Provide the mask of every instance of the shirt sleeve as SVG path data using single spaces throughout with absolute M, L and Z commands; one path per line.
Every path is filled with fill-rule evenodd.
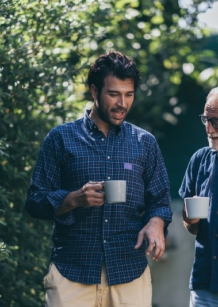
M 186 197 L 192 197 L 196 195 L 196 180 L 202 155 L 203 150 L 199 150 L 192 156 L 186 170 L 181 186 L 179 190 L 179 194 L 183 199 Z
M 172 220 L 172 212 L 170 206 L 171 201 L 170 194 L 170 188 L 169 181 L 166 169 L 162 155 L 159 147 L 156 141 L 148 147 L 148 152 L 146 165 L 143 177 L 145 185 L 145 214 L 143 215 L 144 225 L 148 223 L 151 218 L 156 216 L 162 218 L 165 223 L 165 236 L 167 233 L 167 229 L 168 225 Z
M 61 166 L 63 154 L 61 148 L 61 139 L 58 133 L 53 130 L 47 136 L 41 148 L 36 164 L 30 184 L 28 189 L 27 198 L 26 202 L 25 207 L 28 212 L 33 218 L 42 219 L 55 220 L 59 223 L 66 225 L 74 224 L 74 219 L 72 211 L 66 213 L 59 216 L 55 216 L 59 211 L 62 205 L 65 198 L 70 192 L 61 188 Z

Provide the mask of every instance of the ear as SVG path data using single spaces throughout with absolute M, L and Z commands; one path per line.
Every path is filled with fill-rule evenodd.
M 97 100 L 98 94 L 97 88 L 96 88 L 94 84 L 91 84 L 89 89 L 90 89 L 91 94 L 94 100 Z

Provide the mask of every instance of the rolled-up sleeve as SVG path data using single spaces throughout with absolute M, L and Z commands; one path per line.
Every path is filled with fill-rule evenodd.
M 74 219 L 72 211 L 70 211 L 60 216 L 56 216 L 60 209 L 66 196 L 71 192 L 61 188 L 61 168 L 62 158 L 64 155 L 61 148 L 61 140 L 58 134 L 55 130 L 52 130 L 47 136 L 44 141 L 39 154 L 30 184 L 28 189 L 27 198 L 26 202 L 25 207 L 29 214 L 34 218 L 41 219 L 56 220 L 62 224 L 69 225 L 74 223 Z
M 171 201 L 170 194 L 170 188 L 169 181 L 166 169 L 162 155 L 158 145 L 156 141 L 154 141 L 148 152 L 146 165 L 143 177 L 145 185 L 145 213 L 143 217 L 144 221 L 144 224 L 147 224 L 150 219 L 155 216 L 159 217 L 163 219 L 165 223 L 165 234 L 168 225 L 172 220 L 172 212 L 170 206 Z

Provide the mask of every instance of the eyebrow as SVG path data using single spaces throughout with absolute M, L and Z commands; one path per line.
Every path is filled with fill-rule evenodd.
M 208 109 L 212 111 L 214 110 L 218 110 L 218 107 L 211 106 L 211 104 L 207 103 L 206 102 L 205 109 Z
M 119 91 L 113 90 L 107 90 L 108 93 L 121 93 Z M 129 91 L 126 93 L 135 93 L 134 89 L 133 91 Z

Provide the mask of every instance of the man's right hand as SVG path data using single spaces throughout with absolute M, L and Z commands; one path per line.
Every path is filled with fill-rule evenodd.
M 201 220 L 199 219 L 188 219 L 186 213 L 185 206 L 184 204 L 182 213 L 183 219 L 186 223 L 187 223 L 191 225 L 191 224 L 195 224 L 199 222 Z
M 104 182 L 103 181 L 101 182 L 89 182 L 86 184 L 80 189 L 69 193 L 64 200 L 63 204 L 60 210 L 56 215 L 60 215 L 72 210 L 78 207 L 83 207 L 87 208 L 95 206 L 99 206 L 103 205 L 105 200 L 105 195 L 101 192 L 104 190 L 103 186 Z
M 185 228 L 191 233 L 195 235 L 197 235 L 199 228 L 200 219 L 188 219 L 186 213 L 185 206 L 184 204 L 182 214 Z

